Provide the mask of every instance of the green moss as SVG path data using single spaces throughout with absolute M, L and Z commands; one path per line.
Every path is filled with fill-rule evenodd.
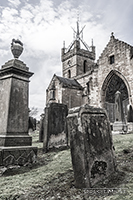
M 116 152 L 118 153 L 124 149 L 127 149 L 128 147 L 128 149 L 133 147 L 133 134 L 128 134 L 124 135 L 120 134 L 122 135 L 113 135 L 113 141 Z
M 13 199 L 22 200 L 42 200 L 61 199 L 65 200 L 69 199 L 71 200 L 78 199 L 82 199 L 86 200 L 91 199 L 120 200 L 124 199 L 132 199 L 133 181 L 133 165 L 132 167 L 133 157 L 132 145 L 133 143 L 133 134 L 127 135 L 113 135 L 113 139 L 115 148 L 116 158 L 118 166 L 119 171 L 114 174 L 107 180 L 98 185 L 101 189 L 108 188 L 122 188 L 122 194 L 119 190 L 118 192 L 101 194 L 100 195 L 96 194 L 90 195 L 90 190 L 80 189 L 76 189 L 74 186 L 74 178 L 71 161 L 70 150 L 56 151 L 43 154 L 42 150 L 39 150 L 38 155 L 38 162 L 34 166 L 24 167 L 7 171 L 4 176 L 0 177 L 0 200 L 6 199 L 9 200 Z M 43 144 L 38 142 L 38 133 L 34 134 L 33 139 L 34 145 L 39 144 Z M 124 149 L 129 151 L 123 151 Z

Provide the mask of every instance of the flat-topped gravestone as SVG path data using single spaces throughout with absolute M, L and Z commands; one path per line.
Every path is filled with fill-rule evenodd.
M 34 74 L 31 72 L 29 72 L 29 68 L 23 62 L 18 59 L 23 50 L 23 44 L 18 40 L 13 39 L 11 49 L 15 58 L 5 63 L 0 70 L 0 150 L 2 157 L 0 161 L 0 165 L 17 164 L 24 163 L 36 156 L 37 152 L 37 148 L 31 147 L 32 143 L 32 138 L 28 134 L 28 120 L 29 116 L 28 111 L 29 87 L 29 78 Z
M 114 172 L 116 168 L 115 159 L 113 151 L 113 147 L 112 138 L 109 121 L 107 117 L 106 113 L 103 109 L 99 108 L 95 108 L 88 105 L 83 106 L 78 108 L 74 108 L 70 110 L 67 119 L 67 123 L 68 133 L 70 137 L 70 142 L 72 161 L 74 173 L 75 183 L 76 187 L 81 188 L 89 188 L 99 181 L 107 177 Z
M 44 152 L 46 152 L 51 148 L 56 147 L 67 146 L 68 141 L 67 140 L 66 122 L 66 117 L 68 113 L 67 105 L 62 104 L 58 103 L 50 103 L 46 106 L 45 111 L 44 124 L 43 128 L 44 126 L 43 134 L 44 132 L 43 141 L 43 148 Z

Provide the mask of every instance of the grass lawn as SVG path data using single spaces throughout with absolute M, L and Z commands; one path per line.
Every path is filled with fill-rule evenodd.
M 97 185 L 92 190 L 86 189 L 76 189 L 74 186 L 74 182 L 73 173 L 70 154 L 70 150 L 68 149 L 60 151 L 58 150 L 43 154 L 42 149 L 43 144 L 38 142 L 38 133 L 32 133 L 33 141 L 33 146 L 37 146 L 39 148 L 38 153 L 38 159 L 37 163 L 32 166 L 27 166 L 15 169 L 10 169 L 5 172 L 0 178 L 0 200 L 54 200 L 58 199 L 63 200 L 95 200 L 99 199 L 104 200 L 117 200 L 115 199 L 124 200 L 133 199 L 133 147 L 133 134 L 123 135 L 113 135 L 113 139 L 115 148 L 116 158 L 118 166 L 118 171 L 110 177 Z M 95 189 L 99 187 L 101 189 Z

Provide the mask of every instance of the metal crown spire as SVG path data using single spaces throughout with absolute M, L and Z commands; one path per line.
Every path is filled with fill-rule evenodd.
M 70 51 L 74 44 L 75 39 L 81 41 L 85 48 L 88 50 L 91 49 L 89 47 L 83 39 L 82 34 L 83 36 L 83 31 L 85 27 L 85 24 L 84 26 L 80 31 L 79 28 L 79 14 L 77 14 L 77 30 L 75 31 L 76 30 L 72 27 L 73 30 L 75 35 L 76 35 L 76 39 L 75 37 L 74 40 L 69 46 L 67 50 L 68 51 Z
M 77 20 L 77 30 L 76 39 L 79 39 L 79 35 L 80 37 L 79 32 L 79 24 Z
M 79 13 L 77 13 L 77 30 L 76 39 L 79 39 L 80 35 L 79 30 Z

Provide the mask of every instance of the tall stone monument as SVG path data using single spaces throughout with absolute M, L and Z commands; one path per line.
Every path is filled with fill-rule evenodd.
M 127 106 L 127 133 L 133 133 L 133 109 L 131 104 Z
M 15 59 L 10 60 L 4 64 L 0 70 L 0 165 L 6 165 L 15 164 L 22 165 L 28 162 L 32 162 L 37 155 L 37 148 L 32 148 L 32 138 L 28 134 L 28 109 L 29 87 L 29 78 L 34 74 L 28 70 L 30 69 L 23 62 L 18 59 L 21 54 L 23 50 L 23 45 L 21 41 L 13 39 L 11 45 L 11 50 Z
M 126 132 L 126 125 L 124 121 L 123 107 L 122 102 L 121 94 L 118 90 L 115 94 L 115 121 L 113 125 L 113 133 L 124 133 L 125 130 Z
M 87 105 L 83 105 L 83 106 L 71 109 L 69 112 L 67 119 L 67 123 L 68 133 L 70 137 L 70 144 L 72 160 L 75 182 L 75 186 L 79 188 L 88 188 L 93 187 L 93 185 L 99 181 L 108 177 L 112 173 L 116 170 L 115 155 L 114 157 L 112 137 L 111 133 L 110 124 L 106 113 L 103 109 L 99 108 L 95 108 L 91 106 Z

